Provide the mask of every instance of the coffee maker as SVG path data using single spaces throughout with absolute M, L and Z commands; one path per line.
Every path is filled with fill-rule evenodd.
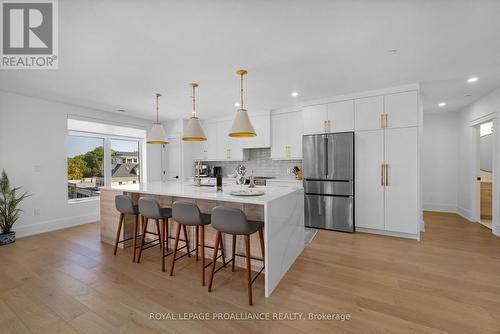
M 198 175 L 198 167 L 199 169 L 199 176 L 202 177 L 209 177 L 210 167 L 210 166 L 205 164 L 201 164 L 200 163 L 199 168 L 197 163 L 195 163 L 195 175 Z

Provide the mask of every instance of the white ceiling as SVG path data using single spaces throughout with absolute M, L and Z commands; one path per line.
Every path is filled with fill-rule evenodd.
M 288 106 L 298 102 L 342 94 L 417 82 L 422 84 L 425 112 L 435 112 L 437 102 L 445 101 L 449 104 L 443 110 L 455 110 L 469 103 L 500 85 L 500 1 L 271 1 L 119 1 L 59 0 L 59 70 L 0 71 L 0 89 L 114 112 L 124 108 L 130 116 L 154 118 L 154 91 L 162 92 L 160 111 L 162 120 L 190 116 L 189 82 L 199 81 L 198 107 L 201 118 L 227 114 L 235 110 L 234 104 L 238 99 L 238 78 L 234 71 L 242 67 L 250 70 L 246 80 L 246 100 L 249 111 Z M 465 83 L 470 75 L 479 76 L 479 81 L 473 85 Z M 301 95 L 292 99 L 290 93 L 295 90 Z M 396 55 L 387 51 L 397 49 Z

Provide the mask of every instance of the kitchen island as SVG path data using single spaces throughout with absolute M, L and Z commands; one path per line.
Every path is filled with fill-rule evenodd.
M 303 189 L 299 187 L 257 187 L 266 193 L 260 196 L 234 196 L 229 193 L 233 190 L 242 189 L 237 185 L 225 186 L 222 192 L 217 192 L 215 187 L 201 187 L 178 181 L 169 182 L 152 182 L 139 184 L 118 186 L 110 188 L 101 188 L 101 214 L 100 225 L 102 242 L 114 244 L 119 217 L 119 213 L 114 207 L 114 196 L 121 194 L 129 194 L 136 203 L 140 197 L 152 197 L 158 200 L 162 207 L 170 207 L 175 200 L 195 202 L 203 213 L 210 213 L 213 207 L 220 205 L 238 207 L 246 213 L 249 220 L 258 220 L 264 222 L 265 265 L 264 273 L 265 287 L 265 296 L 268 298 L 304 248 L 304 196 Z M 252 257 L 261 258 L 260 249 L 257 236 L 253 235 L 251 239 L 251 251 Z M 125 223 L 122 232 L 122 238 L 128 238 L 132 236 L 131 216 L 125 219 L 131 223 Z M 208 226 L 205 238 L 207 245 L 213 245 L 215 232 L 212 228 Z M 225 234 L 223 241 L 226 250 L 231 249 L 232 237 Z M 237 244 L 237 253 L 244 254 L 244 243 L 240 240 Z M 263 264 L 259 261 L 252 261 L 252 268 L 258 271 Z M 190 246 L 194 248 L 194 232 L 189 231 Z M 238 257 L 235 262 L 237 266 L 245 267 L 243 259 Z M 211 250 L 207 249 L 206 254 L 207 258 L 211 258 Z M 169 231 L 175 230 L 169 226 Z M 226 251 L 226 258 L 230 257 Z

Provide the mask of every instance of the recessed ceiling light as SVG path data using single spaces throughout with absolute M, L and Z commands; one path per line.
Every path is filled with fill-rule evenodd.
M 398 49 L 391 49 L 386 52 L 390 55 L 394 55 L 398 53 Z
M 478 81 L 478 77 L 472 77 L 468 79 L 467 82 L 469 83 L 473 83 Z
M 291 93 L 292 98 L 293 97 L 297 97 L 299 95 L 298 92 L 295 91 Z
M 240 103 L 237 102 L 235 103 L 234 104 L 235 107 L 240 107 Z
M 441 102 L 437 105 L 440 107 L 443 107 L 447 105 L 446 102 Z

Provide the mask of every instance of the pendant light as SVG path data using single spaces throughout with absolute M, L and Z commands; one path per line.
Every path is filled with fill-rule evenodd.
M 197 116 L 196 111 L 195 90 L 199 85 L 196 83 L 191 83 L 192 89 L 192 115 L 189 119 L 182 138 L 183 141 L 206 141 L 207 139 L 204 132 L 199 119 Z
M 248 73 L 245 69 L 241 69 L 236 72 L 240 77 L 240 107 L 237 111 L 237 113 L 232 125 L 229 135 L 231 137 L 241 138 L 250 137 L 254 137 L 257 135 L 254 128 L 251 123 L 246 109 L 244 109 L 243 98 L 243 76 Z
M 162 95 L 159 93 L 155 93 L 156 99 L 156 122 L 154 122 L 152 127 L 147 136 L 147 143 L 150 144 L 168 144 L 167 136 L 163 127 L 159 121 L 159 97 Z

